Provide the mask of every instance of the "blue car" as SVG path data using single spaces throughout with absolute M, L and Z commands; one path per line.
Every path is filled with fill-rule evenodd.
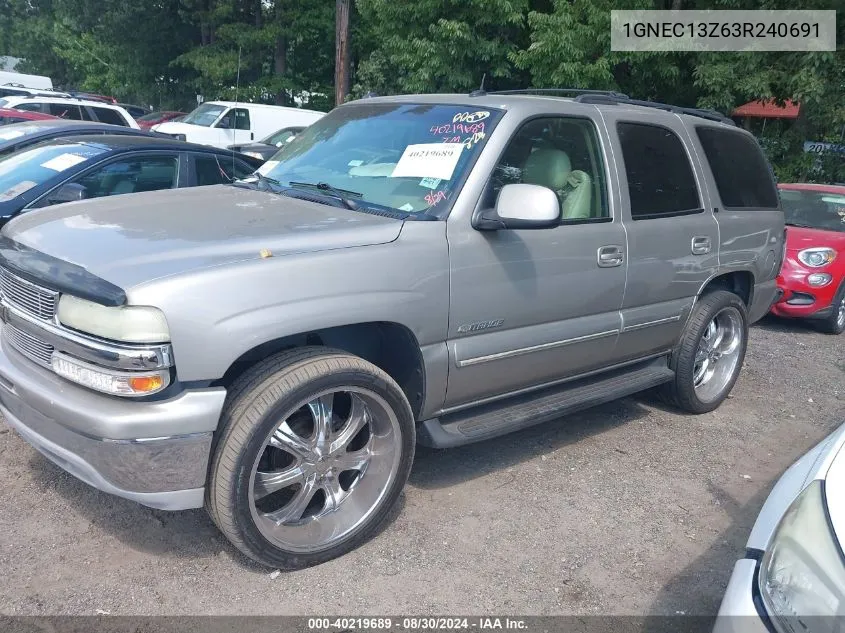
M 60 203 L 99 197 L 157 190 L 227 183 L 251 174 L 263 161 L 225 150 L 157 137 L 130 135 L 82 135 L 68 138 L 57 138 L 0 158 L 0 227 L 17 214 L 30 210 Z

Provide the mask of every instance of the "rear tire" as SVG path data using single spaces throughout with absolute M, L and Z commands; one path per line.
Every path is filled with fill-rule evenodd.
M 723 289 L 704 294 L 696 303 L 679 344 L 671 358 L 670 367 L 675 373 L 674 379 L 659 389 L 665 401 L 687 412 L 698 414 L 714 410 L 727 398 L 739 375 L 746 351 L 748 335 L 747 311 L 744 302 L 736 295 Z
M 833 311 L 831 315 L 825 319 L 817 321 L 817 326 L 819 330 L 825 333 L 835 335 L 842 334 L 845 329 L 845 281 L 843 281 L 833 301 Z
M 353 550 L 373 536 L 385 523 L 403 488 L 412 466 L 415 443 L 415 424 L 411 409 L 401 388 L 382 370 L 358 357 L 337 350 L 309 347 L 282 352 L 247 371 L 233 383 L 221 420 L 220 437 L 212 458 L 205 506 L 216 525 L 238 549 L 252 559 L 269 567 L 291 570 L 322 563 Z

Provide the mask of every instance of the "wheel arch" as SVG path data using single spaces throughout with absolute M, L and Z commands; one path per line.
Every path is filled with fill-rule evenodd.
M 747 308 L 751 307 L 754 297 L 755 276 L 750 270 L 740 269 L 732 271 L 719 273 L 712 277 L 704 283 L 698 293 L 697 298 L 699 299 L 704 295 L 715 290 L 726 290 L 735 294 L 742 299 Z
M 289 335 L 263 342 L 248 350 L 231 363 L 221 379 L 215 381 L 213 385 L 228 387 L 245 371 L 280 351 L 307 346 L 320 346 L 342 350 L 371 362 L 392 377 L 400 387 L 407 398 L 415 417 L 419 416 L 425 401 L 426 386 L 425 381 L 425 368 L 422 354 L 417 338 L 409 328 L 397 322 L 385 321 L 373 321 L 311 330 Z

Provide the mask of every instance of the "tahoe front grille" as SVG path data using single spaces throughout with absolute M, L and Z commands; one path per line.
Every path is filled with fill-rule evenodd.
M 58 297 L 58 293 L 27 281 L 10 272 L 4 268 L 0 268 L 0 292 L 5 300 L 13 306 L 31 315 L 44 320 L 52 320 L 56 313 Z
M 9 323 L 3 325 L 3 333 L 4 337 L 8 343 L 23 355 L 29 359 L 39 364 L 50 367 L 53 352 L 55 348 L 51 345 L 26 332 L 19 329 Z

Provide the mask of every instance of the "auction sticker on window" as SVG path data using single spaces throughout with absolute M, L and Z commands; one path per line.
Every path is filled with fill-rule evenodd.
M 461 143 L 431 143 L 427 144 L 416 144 L 407 146 L 390 177 L 403 177 L 426 178 L 446 180 L 450 181 L 465 144 Z
M 86 157 L 75 154 L 66 153 L 55 157 L 41 164 L 42 167 L 60 172 L 68 169 L 86 160 Z

